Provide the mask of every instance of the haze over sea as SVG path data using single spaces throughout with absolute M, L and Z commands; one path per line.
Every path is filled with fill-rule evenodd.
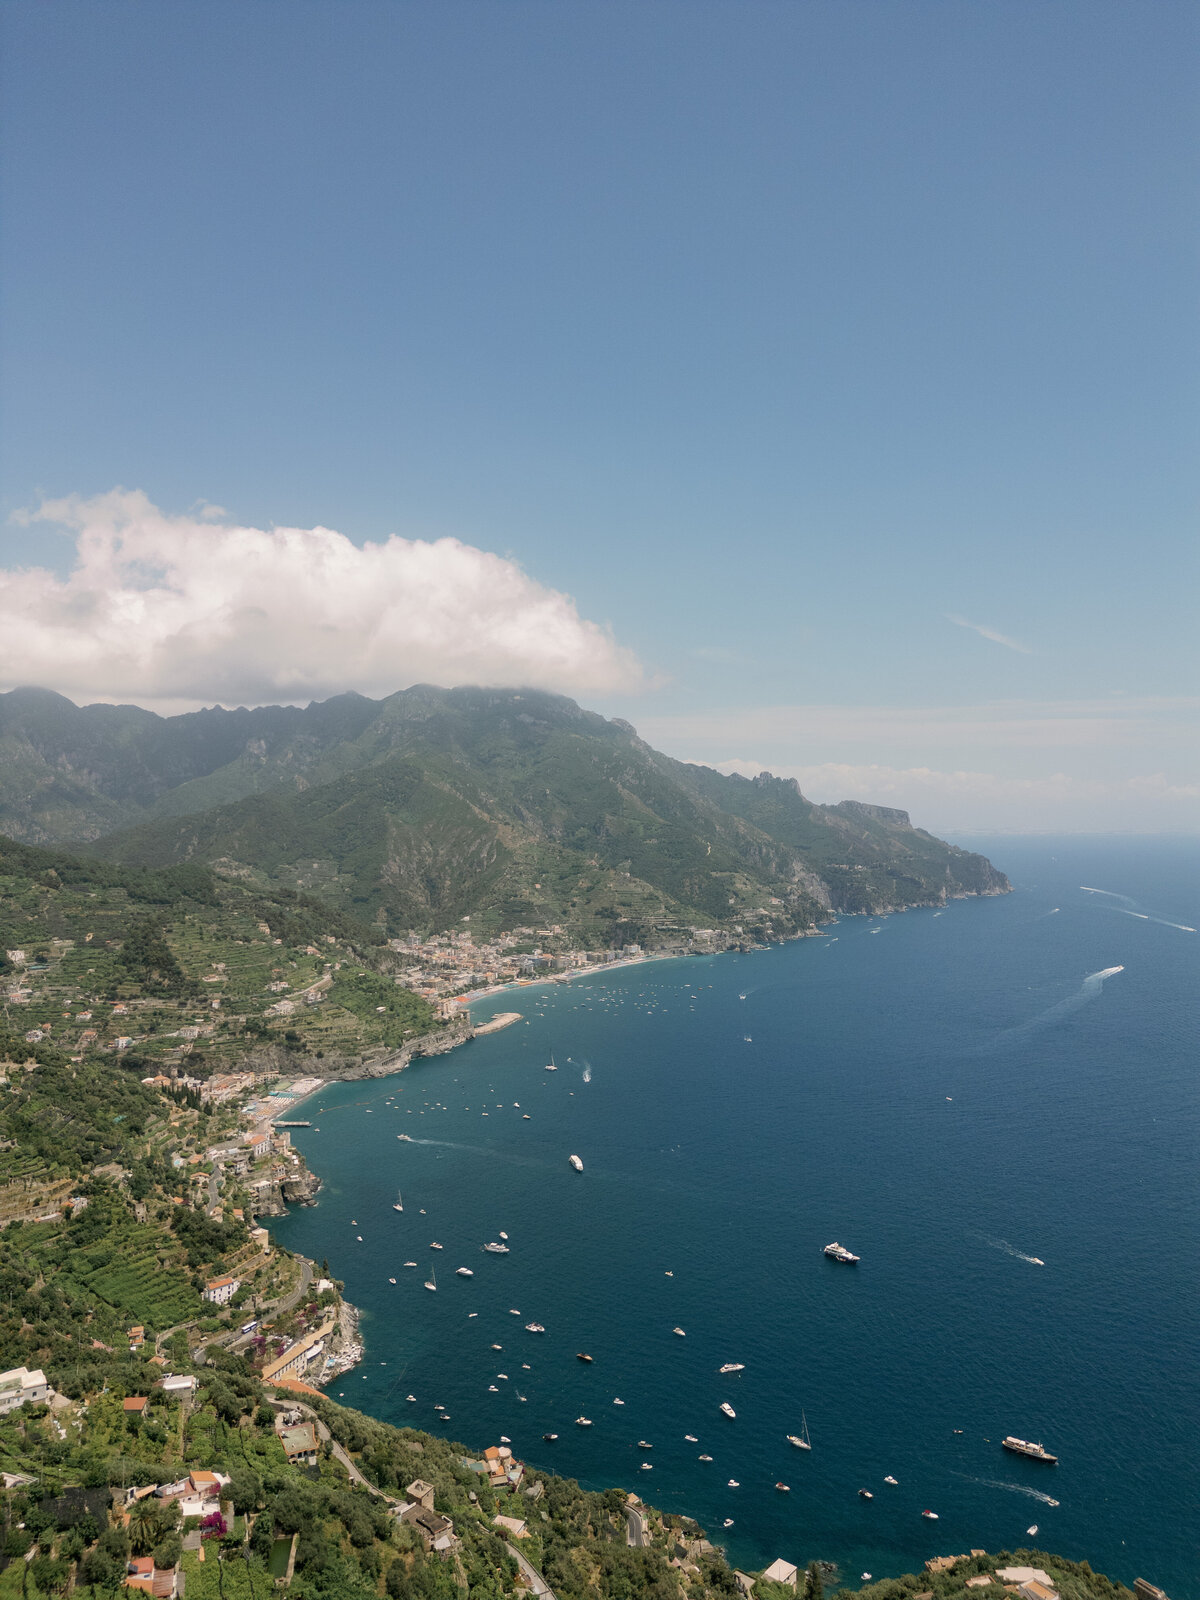
M 504 995 L 474 1013 L 520 1009 L 522 1022 L 384 1081 L 330 1085 L 302 1111 L 317 1125 L 294 1136 L 324 1184 L 319 1203 L 274 1225 L 282 1243 L 328 1262 L 364 1315 L 366 1359 L 330 1391 L 345 1403 L 482 1448 L 507 1434 L 518 1456 L 597 1488 L 619 1483 L 665 1509 L 693 1514 L 739 1566 L 830 1558 L 847 1584 L 915 1569 L 934 1554 L 1039 1545 L 1128 1581 L 1144 1574 L 1178 1600 L 1197 1600 L 1198 1431 L 1196 983 L 1200 919 L 1200 841 L 1177 839 L 973 839 L 1014 881 L 1013 895 L 880 918 L 844 918 L 824 935 L 757 952 L 643 965 Z M 1003 1451 L 1005 1433 L 1044 1442 L 1061 1460 L 1052 1468 Z M 834 1238 L 862 1255 L 859 1267 L 836 1265 L 821 1253 Z M 806 1413 L 813 1452 L 787 1445 Z M 508 1256 L 481 1252 L 504 1229 Z

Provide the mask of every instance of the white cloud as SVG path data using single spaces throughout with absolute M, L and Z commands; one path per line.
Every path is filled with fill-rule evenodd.
M 78 699 L 127 700 L 151 706 L 305 700 L 353 689 L 378 696 L 415 682 L 542 687 L 571 694 L 628 692 L 644 685 L 641 665 L 604 627 L 581 617 L 572 598 L 538 584 L 511 561 L 447 537 L 429 543 L 396 537 L 362 547 L 330 528 L 251 528 L 229 524 L 220 508 L 199 502 L 192 516 L 160 512 L 141 492 L 114 491 L 96 498 L 49 501 L 19 520 L 60 524 L 76 536 L 75 563 L 65 580 L 43 567 L 0 572 L 0 683 L 48 686 Z
M 946 620 L 957 626 L 974 631 L 984 638 L 1022 654 L 1034 654 L 1033 648 L 986 625 L 975 623 L 959 615 L 946 613 Z

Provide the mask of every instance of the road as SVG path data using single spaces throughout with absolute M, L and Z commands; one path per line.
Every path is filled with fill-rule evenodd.
M 315 1424 L 319 1441 L 330 1444 L 332 1454 L 346 1469 L 351 1481 L 392 1505 L 398 1505 L 404 1503 L 379 1489 L 366 1478 L 340 1443 L 332 1437 L 330 1430 L 314 1409 L 299 1399 L 286 1394 L 270 1402 L 281 1409 L 299 1411 L 311 1419 Z
M 514 1545 L 506 1541 L 505 1546 L 507 1550 L 517 1563 L 521 1573 L 533 1594 L 543 1600 L 557 1600 L 545 1580 Z
M 627 1524 L 627 1543 L 630 1547 L 643 1548 L 646 1544 L 646 1519 L 640 1508 L 628 1504 L 626 1508 Z

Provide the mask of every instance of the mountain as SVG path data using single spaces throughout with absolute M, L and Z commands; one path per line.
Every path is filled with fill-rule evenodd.
M 580 943 L 662 943 L 699 926 L 755 937 L 782 936 L 813 925 L 831 910 L 874 911 L 1008 890 L 1008 881 L 985 860 L 912 827 L 905 812 L 853 802 L 816 806 L 789 779 L 732 777 L 656 753 L 625 721 L 605 719 L 560 696 L 531 691 L 442 689 L 421 685 L 376 702 L 352 694 L 303 708 L 215 709 L 166 719 L 134 707 L 78 706 L 44 690 L 18 690 L 0 697 L 0 829 L 29 842 L 83 842 L 103 858 L 149 869 L 196 862 L 319 898 L 391 934 L 417 927 L 445 928 L 470 915 L 476 928 L 561 925 Z

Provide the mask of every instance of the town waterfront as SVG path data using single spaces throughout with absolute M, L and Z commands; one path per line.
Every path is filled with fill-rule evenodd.
M 1200 845 L 1195 840 L 973 839 L 1014 881 L 1013 895 L 882 918 L 845 918 L 823 936 L 761 951 L 644 965 L 495 996 L 475 1016 L 520 1009 L 521 1022 L 386 1080 L 327 1085 L 303 1110 L 315 1125 L 292 1136 L 324 1183 L 319 1204 L 272 1225 L 282 1243 L 328 1262 L 362 1312 L 366 1359 L 331 1388 L 344 1403 L 481 1448 L 507 1435 L 519 1457 L 597 1488 L 619 1483 L 665 1509 L 692 1513 L 740 1566 L 831 1558 L 842 1584 L 916 1569 L 932 1554 L 1033 1545 L 1081 1558 L 1127 1582 L 1144 1574 L 1178 1600 L 1196 1600 L 1197 1258 L 1196 970 L 1200 946 Z M 1006 1433 L 1044 1442 L 1061 1460 L 1052 1468 L 1003 1451 Z M 835 1238 L 863 1257 L 840 1267 L 821 1252 Z M 806 1415 L 812 1453 L 789 1446 Z M 505 1231 L 509 1254 L 483 1252 Z

